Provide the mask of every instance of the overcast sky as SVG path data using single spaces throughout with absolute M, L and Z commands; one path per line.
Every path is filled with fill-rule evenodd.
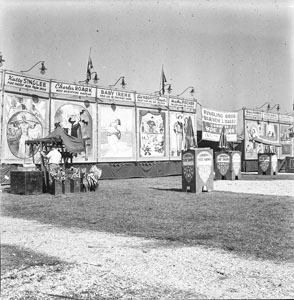
M 293 20 L 294 16 L 293 1 L 253 0 L 220 0 L 130 1 L 88 1 L 0 0 L 0 50 L 5 60 L 4 69 L 16 71 L 29 69 L 36 61 L 45 60 L 48 69 L 44 77 L 73 82 L 85 79 L 90 47 L 94 68 L 100 79 L 98 84 L 102 86 L 113 85 L 120 76 L 125 76 L 127 85 L 126 89 L 149 93 L 159 90 L 162 64 L 168 83 L 172 84 L 172 94 L 178 95 L 189 86 L 195 86 L 195 96 L 202 105 L 212 109 L 234 111 L 243 107 L 254 108 L 268 101 L 273 105 L 279 103 L 283 112 L 291 112 L 294 95 L 293 82 Z M 41 76 L 36 68 L 29 74 Z M 189 93 L 182 95 L 188 97 Z

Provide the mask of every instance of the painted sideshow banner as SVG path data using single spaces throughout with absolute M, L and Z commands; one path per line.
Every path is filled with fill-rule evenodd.
M 284 160 L 285 156 L 291 156 L 292 154 L 292 143 L 290 135 L 290 128 L 293 126 L 285 124 L 280 124 L 280 141 L 281 145 L 280 152 L 280 158 Z
M 188 124 L 189 117 L 191 117 L 194 134 L 198 132 L 197 131 L 195 127 L 195 114 L 191 114 L 179 112 L 170 112 L 170 129 L 169 127 L 170 133 L 170 158 L 176 158 L 180 159 L 181 157 L 181 151 L 186 149 L 185 145 L 187 144 L 187 140 L 188 138 L 187 134 Z M 195 139 L 197 138 L 195 135 Z
M 263 122 L 252 120 L 245 120 L 244 142 L 245 152 L 245 159 L 248 160 L 257 160 L 258 154 L 259 153 L 264 153 L 264 144 L 257 142 L 256 139 L 257 138 L 264 135 L 264 129 L 262 123 Z
M 63 128 L 69 135 L 80 138 L 84 139 L 86 144 L 86 153 L 76 154 L 78 155 L 74 158 L 74 162 L 96 161 L 95 155 L 96 135 L 96 104 L 88 101 L 81 102 L 75 101 L 69 101 L 53 99 L 52 102 L 52 112 L 51 131 L 58 127 Z
M 237 113 L 231 112 L 225 112 L 217 111 L 205 108 L 202 108 L 202 139 L 207 140 L 215 141 L 219 141 L 221 132 L 223 127 L 225 127 L 225 131 L 228 142 L 232 142 L 237 141 Z
M 135 109 L 131 107 L 127 107 L 114 105 L 99 105 L 98 110 L 99 115 L 98 118 L 99 137 L 98 139 L 99 143 L 98 150 L 99 161 L 122 161 L 135 160 L 135 138 L 136 140 L 135 131 Z
M 3 127 L 3 137 L 4 147 L 2 155 L 3 160 L 6 160 L 12 162 L 31 158 L 33 154 L 30 148 L 25 144 L 26 140 L 43 137 L 44 135 L 48 134 L 48 125 L 49 121 L 48 114 L 49 103 L 48 99 L 39 98 L 38 96 L 34 95 L 33 96 L 17 95 L 10 93 L 5 93 L 4 99 L 3 124 L 8 124 Z M 34 149 L 35 153 L 36 153 L 38 149 Z
M 138 111 L 139 137 L 139 159 L 149 159 L 158 158 L 162 159 L 167 157 L 167 144 L 166 142 L 167 138 L 166 129 L 167 117 L 166 112 L 159 112 L 154 110 L 140 109 Z
M 279 147 L 278 147 L 273 144 L 277 143 L 278 145 L 279 141 L 279 124 L 275 123 L 265 122 L 263 122 L 264 131 L 264 137 L 261 137 L 273 143 L 271 144 L 273 145 L 265 145 L 264 148 L 264 152 L 267 153 L 274 153 L 278 154 L 279 152 Z

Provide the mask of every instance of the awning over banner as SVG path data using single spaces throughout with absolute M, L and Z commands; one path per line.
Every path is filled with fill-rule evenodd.
M 43 138 L 35 139 L 26 141 L 26 144 L 50 143 L 56 144 L 63 143 L 67 151 L 75 154 L 76 153 L 80 153 L 84 151 L 85 151 L 85 141 L 82 139 L 74 137 L 69 135 L 60 127 L 59 127 L 45 137 Z
M 253 141 L 264 144 L 265 145 L 280 147 L 283 146 L 279 142 L 275 140 L 271 140 L 267 138 L 265 138 L 258 136 L 260 137 L 255 137 L 251 140 Z

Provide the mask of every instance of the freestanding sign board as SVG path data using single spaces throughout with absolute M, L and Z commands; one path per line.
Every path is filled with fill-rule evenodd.
M 223 151 L 221 152 L 216 152 L 215 155 L 215 164 L 214 162 L 215 178 L 217 180 L 230 180 L 241 179 L 241 153 L 238 151 Z
M 192 150 L 182 151 L 182 191 L 196 193 L 200 193 L 206 191 L 213 191 L 213 176 L 214 178 L 213 169 L 213 150 L 209 148 L 198 148 Z
M 259 154 L 258 155 L 258 174 L 261 175 L 277 175 L 278 171 L 278 162 L 277 155 L 274 153 L 261 153 Z

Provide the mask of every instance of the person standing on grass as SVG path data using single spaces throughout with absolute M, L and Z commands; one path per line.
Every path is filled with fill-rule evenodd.
M 44 153 L 43 152 L 41 153 L 43 157 L 45 157 L 48 161 L 48 169 L 49 173 L 56 173 L 59 167 L 59 165 L 61 162 L 62 155 L 61 154 L 57 149 L 58 148 L 54 145 L 53 144 L 52 148 L 47 155 Z M 50 177 L 51 179 L 51 176 Z

